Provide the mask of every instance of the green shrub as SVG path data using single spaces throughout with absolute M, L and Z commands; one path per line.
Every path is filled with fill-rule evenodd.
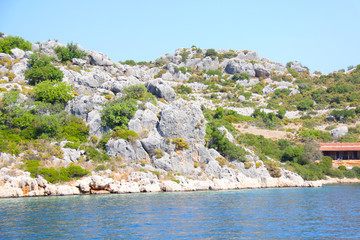
M 218 56 L 218 53 L 213 49 L 207 49 L 206 53 L 205 54 L 206 56 L 210 56 L 210 57 L 214 58 Z
M 215 70 L 208 70 L 206 73 L 207 75 L 212 76 L 216 75 L 217 76 L 220 78 L 222 77 L 222 73 L 221 70 L 217 69 Z
M 276 115 L 279 119 L 284 119 L 286 114 L 286 110 L 284 108 L 280 108 L 282 109 L 279 109 Z
M 312 99 L 305 98 L 301 100 L 297 103 L 297 106 L 298 110 L 302 111 L 307 110 L 313 108 L 314 104 L 314 101 L 310 100 Z
M 119 62 L 122 64 L 125 64 L 131 66 L 135 66 L 136 64 L 137 63 L 133 60 L 127 60 L 123 62 Z
M 127 140 L 134 140 L 138 139 L 138 134 L 135 132 L 131 130 L 119 129 L 121 130 L 118 130 L 114 132 L 113 131 L 112 137 L 115 138 L 121 138 Z
M 182 85 L 178 85 L 175 89 L 177 93 L 182 94 L 188 94 L 192 93 L 192 89 L 191 87 L 187 87 L 187 86 L 180 84 Z
M 132 85 L 128 87 L 125 87 L 123 90 L 126 96 L 126 98 L 140 100 L 144 98 L 146 94 L 147 91 L 145 86 L 141 84 L 137 84 L 139 85 Z
M 88 171 L 84 169 L 79 166 L 74 165 L 70 165 L 69 167 L 63 169 L 66 170 L 67 174 L 70 178 L 79 178 L 84 176 L 90 173 L 88 172 L 90 171 Z
M 34 85 L 40 82 L 49 80 L 50 81 L 62 81 L 63 75 L 62 71 L 51 64 L 51 62 L 55 59 L 44 55 L 40 56 L 40 57 L 36 54 L 32 54 L 30 57 L 29 64 L 31 65 L 31 69 L 25 71 L 25 78 L 29 80 L 29 84 Z
M 121 128 L 126 129 L 128 123 L 131 118 L 135 113 L 137 109 L 135 101 L 127 99 L 125 100 L 121 98 L 113 100 L 112 100 L 106 103 L 103 110 L 102 109 L 101 116 L 103 125 L 106 125 L 113 129 L 117 128 Z
M 276 178 L 282 177 L 281 176 L 281 169 L 275 165 L 277 164 L 273 162 L 264 162 L 264 164 L 269 173 L 271 177 Z
M 57 46 L 54 50 L 58 57 L 62 62 L 70 61 L 74 58 L 83 58 L 88 55 L 83 51 L 79 50 L 77 45 L 72 43 L 68 43 L 66 47 Z
M 242 73 L 240 74 L 236 74 L 232 77 L 232 81 L 234 81 L 234 82 L 238 80 L 248 80 L 250 79 L 250 75 L 246 73 Z
M 0 40 L 0 52 L 5 52 L 3 53 L 11 54 L 11 49 L 17 48 L 27 51 L 32 49 L 32 45 L 29 41 L 25 41 L 23 38 L 16 36 L 8 36 L 1 39 Z
M 164 154 L 163 150 L 162 149 L 158 150 L 160 149 L 154 149 L 153 153 L 154 153 L 156 158 L 162 158 Z
M 223 157 L 220 156 L 218 157 L 214 160 L 218 161 L 218 162 L 221 167 L 226 166 L 227 166 L 231 163 L 227 162 L 229 161 L 227 160 Z
M 244 165 L 245 169 L 248 169 L 252 167 L 253 165 L 253 163 L 246 161 L 245 160 Z
M 86 160 L 93 160 L 95 162 L 101 162 L 109 160 L 109 156 L 107 154 L 99 152 L 95 147 L 89 146 L 82 146 L 81 149 L 85 151 L 86 156 Z
M 346 109 L 344 110 L 333 110 L 331 113 L 332 117 L 333 115 L 337 121 L 344 121 L 352 119 L 355 117 L 355 111 L 352 109 Z
M 19 91 L 18 91 L 14 89 L 12 89 L 12 90 L 8 92 L 3 94 L 2 102 L 5 107 L 8 106 L 12 105 L 16 103 L 20 96 L 19 95 Z
M 107 170 L 108 168 L 104 165 L 100 164 L 102 165 L 98 165 L 95 169 L 95 172 Z
M 309 138 L 309 137 L 313 139 L 320 140 L 324 142 L 328 142 L 332 141 L 333 138 L 331 134 L 328 132 L 323 131 L 319 130 L 305 130 L 301 132 L 300 131 L 299 135 L 304 138 L 306 137 Z
M 36 177 L 36 175 L 41 175 L 46 180 L 51 183 L 65 182 L 69 181 L 74 178 L 79 178 L 87 175 L 90 172 L 78 166 L 72 165 L 71 164 L 68 168 L 63 167 L 58 170 L 56 170 L 53 168 L 40 168 L 39 170 L 40 161 L 38 160 L 28 160 L 23 164 L 22 168 L 31 173 L 31 177 Z
M 184 75 L 186 72 L 186 68 L 182 66 L 178 68 L 180 72 L 181 71 Z
M 339 166 L 338 169 L 342 171 L 346 171 L 346 167 L 343 165 Z
M 64 138 L 70 141 L 83 143 L 87 142 L 87 138 L 89 134 L 89 127 L 87 126 L 86 125 L 84 121 L 78 118 L 73 115 L 67 115 L 61 119 L 62 121 L 62 125 L 61 130 L 59 136 L 60 138 Z
M 36 176 L 39 172 L 38 168 L 40 163 L 40 161 L 38 160 L 27 160 L 22 166 L 21 168 L 28 172 L 32 173 L 31 174 L 30 176 L 34 178 L 36 177 Z
M 79 142 L 74 142 L 76 143 L 72 142 L 67 142 L 64 146 L 64 148 L 70 148 L 75 149 L 79 148 L 80 144 Z
M 177 150 L 181 150 L 188 149 L 189 147 L 189 143 L 187 142 L 182 138 L 173 138 L 172 141 L 172 143 L 176 144 L 175 145 L 175 149 Z
M 263 92 L 263 87 L 259 84 L 254 85 L 251 89 L 251 92 L 256 93 L 262 95 L 263 94 L 262 90 Z
M 72 86 L 64 82 L 55 83 L 51 81 L 44 81 L 37 84 L 35 90 L 35 98 L 36 100 L 50 103 L 54 104 L 55 103 L 66 103 L 73 98 L 72 93 Z
M 211 120 L 206 126 L 206 136 L 205 138 L 209 140 L 208 142 L 210 147 L 217 149 L 222 155 L 232 160 L 237 160 L 244 161 L 245 151 L 243 148 L 231 142 L 226 138 L 225 138 L 223 133 L 216 128 L 223 126 L 224 126 L 231 132 L 236 132 L 236 130 L 232 125 L 232 124 L 224 120 Z
M 97 148 L 104 150 L 106 150 L 106 144 L 109 140 L 110 139 L 112 134 L 111 132 L 106 132 L 108 133 L 103 134 L 102 138 L 99 141 L 97 145 Z
M 187 59 L 190 53 L 191 52 L 185 51 L 181 52 L 180 54 L 182 58 L 182 62 L 186 62 Z

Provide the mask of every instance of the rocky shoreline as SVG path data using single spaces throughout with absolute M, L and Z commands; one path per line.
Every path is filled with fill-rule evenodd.
M 111 178 L 98 175 L 89 176 L 66 184 L 51 184 L 41 177 L 31 178 L 30 173 L 19 170 L 11 170 L 3 167 L 0 171 L 1 175 L 0 180 L 0 198 L 24 197 L 47 196 L 59 196 L 89 194 L 111 194 L 150 192 L 165 192 L 188 191 L 223 190 L 241 189 L 262 188 L 297 187 L 321 187 L 324 182 L 320 181 L 305 181 L 299 176 L 288 171 L 284 170 L 285 174 L 279 178 L 250 178 L 243 175 L 239 175 L 237 181 L 232 181 L 226 178 L 218 179 L 195 180 L 179 176 L 174 180 L 159 180 L 155 174 L 143 172 L 134 172 L 129 175 L 129 181 L 122 180 L 118 181 Z

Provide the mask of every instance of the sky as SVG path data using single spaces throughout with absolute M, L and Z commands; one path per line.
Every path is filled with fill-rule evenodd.
M 162 55 L 173 52 L 179 48 L 195 46 L 202 48 L 245 50 L 257 51 L 261 57 L 285 64 L 290 61 L 297 61 L 308 67 L 311 71 L 320 71 L 325 74 L 337 70 L 360 64 L 360 0 L 325 1 L 321 0 L 284 1 L 280 0 L 216 0 L 184 0 L 180 1 L 146 0 L 85 0 L 0 0 L 0 31 L 8 35 L 19 36 L 31 42 L 44 41 L 57 39 L 64 44 L 74 42 L 86 49 L 98 51 L 107 55 L 114 61 L 122 61 L 130 59 L 137 61 L 153 61 Z

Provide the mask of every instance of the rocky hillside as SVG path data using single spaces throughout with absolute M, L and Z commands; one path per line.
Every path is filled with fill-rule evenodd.
M 325 76 L 318 72 L 312 73 L 298 62 L 290 62 L 285 65 L 262 58 L 254 51 L 245 51 L 202 49 L 195 47 L 179 49 L 172 54 L 161 56 L 153 62 L 135 62 L 131 60 L 116 63 L 102 53 L 84 49 L 74 44 L 63 45 L 55 41 L 30 43 L 18 37 L 2 35 L 0 41 L 0 139 L 0 196 L 29 196 L 92 193 L 110 193 L 172 191 L 297 186 L 314 186 L 314 182 L 308 182 L 303 179 L 316 180 L 323 178 L 327 175 L 339 177 L 357 177 L 359 170 L 331 170 L 331 160 L 327 159 L 314 163 L 322 157 L 316 149 L 316 141 L 357 141 L 360 130 L 356 125 L 358 110 L 360 68 L 349 67 L 349 72 L 339 71 Z M 285 133 L 286 139 L 271 140 L 245 131 L 249 128 L 266 128 Z M 242 132 L 237 131 L 233 124 L 241 125 Z

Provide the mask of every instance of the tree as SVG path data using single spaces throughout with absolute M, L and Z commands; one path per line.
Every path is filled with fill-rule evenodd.
M 110 101 L 107 103 L 102 111 L 101 117 L 102 119 L 102 124 L 110 127 L 111 128 L 118 130 L 119 129 L 126 129 L 130 118 L 134 115 L 137 109 L 135 101 L 131 99 L 124 99 L 120 98 L 115 100 Z

